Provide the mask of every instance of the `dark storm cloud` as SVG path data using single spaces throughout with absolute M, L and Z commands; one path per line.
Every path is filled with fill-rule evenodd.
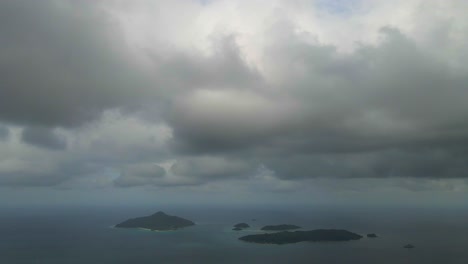
M 29 124 L 47 126 L 75 126 L 93 118 L 106 108 L 129 106 L 134 99 L 136 90 L 141 90 L 145 79 L 130 67 L 125 59 L 126 51 L 123 47 L 124 40 L 118 37 L 118 26 L 90 1 L 1 1 L 0 6 L 0 77 L 2 81 L 0 88 L 0 119 L 19 124 Z

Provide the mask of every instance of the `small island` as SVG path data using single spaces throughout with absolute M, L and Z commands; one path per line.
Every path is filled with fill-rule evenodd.
M 366 237 L 371 238 L 377 238 L 377 235 L 375 233 L 371 233 L 366 235 L 368 236 Z
M 235 225 L 234 226 L 234 227 L 239 228 L 249 228 L 250 226 L 246 223 L 240 223 Z
M 175 230 L 186 227 L 195 225 L 195 223 L 189 220 L 175 216 L 168 215 L 161 211 L 152 215 L 143 217 L 133 218 L 120 223 L 115 226 L 117 228 L 142 228 L 149 229 L 153 231 L 162 231 Z
M 240 231 L 246 228 L 247 228 L 251 227 L 246 223 L 240 223 L 233 226 L 235 227 L 231 230 L 237 231 Z
M 403 247 L 407 249 L 411 249 L 415 248 L 415 246 L 411 244 L 408 244 Z
M 265 226 L 260 230 L 267 231 L 284 231 L 291 230 L 300 229 L 301 227 L 294 225 L 285 224 L 281 224 L 279 225 L 269 225 Z
M 245 236 L 238 238 L 243 241 L 256 243 L 267 244 L 283 244 L 303 242 L 307 241 L 311 242 L 332 241 L 345 241 L 358 240 L 362 238 L 362 236 L 351 232 L 346 230 L 332 229 L 316 229 L 318 230 L 304 231 L 285 231 L 277 233 L 273 233 L 250 235 Z

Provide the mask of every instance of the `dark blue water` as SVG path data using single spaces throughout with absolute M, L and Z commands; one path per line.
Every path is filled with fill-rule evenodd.
M 302 208 L 273 209 L 259 208 L 241 209 L 237 208 L 117 208 L 102 207 L 98 208 L 0 209 L 0 264 L 31 263 L 63 264 L 70 263 L 132 263 L 136 264 L 155 263 L 359 263 L 425 263 L 468 263 L 468 213 L 461 210 L 360 209 Z M 263 245 L 247 243 L 237 240 L 239 236 L 255 233 L 262 225 L 279 223 L 297 224 L 307 229 L 322 228 L 343 228 L 360 234 L 377 233 L 380 237 L 376 239 L 365 238 L 359 241 L 326 243 L 302 243 L 287 245 Z M 172 232 L 154 232 L 142 230 L 116 229 L 111 226 L 128 218 L 150 214 L 158 210 L 163 210 L 167 213 L 181 216 L 196 221 L 196 226 Z M 252 226 L 252 230 L 237 232 L 231 230 L 233 224 L 246 221 Z M 416 249 L 406 250 L 401 247 L 408 243 L 416 244 Z

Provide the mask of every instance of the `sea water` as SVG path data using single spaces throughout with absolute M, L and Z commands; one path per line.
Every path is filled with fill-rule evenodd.
M 191 206 L 165 207 L 152 206 L 127 208 L 109 207 L 40 208 L 30 208 L 0 209 L 0 264 L 28 263 L 61 264 L 77 264 L 130 263 L 135 264 L 158 263 L 301 263 L 358 263 L 362 264 L 379 263 L 383 264 L 408 263 L 420 263 L 424 264 L 439 263 L 468 263 L 468 213 L 462 210 L 402 209 L 393 208 L 389 209 L 308 207 L 302 208 L 272 208 L 258 207 L 240 208 Z M 358 241 L 340 242 L 306 242 L 284 245 L 267 245 L 242 242 L 237 238 L 243 235 L 261 233 L 260 228 L 267 224 L 284 224 L 302 225 L 303 230 L 321 228 L 340 228 L 364 235 L 368 233 L 377 233 L 378 239 L 364 238 Z M 113 225 L 129 218 L 151 214 L 160 210 L 195 221 L 198 225 L 175 231 L 154 232 L 141 229 L 113 229 Z M 240 222 L 246 222 L 252 227 L 243 231 L 233 231 L 231 226 Z M 409 250 L 402 247 L 409 242 L 417 247 Z

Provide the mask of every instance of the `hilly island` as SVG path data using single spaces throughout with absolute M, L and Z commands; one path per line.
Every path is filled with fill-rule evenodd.
M 159 211 L 159 212 L 153 214 L 149 216 L 134 218 L 125 221 L 116 225 L 115 228 L 142 228 L 149 229 L 153 231 L 160 231 L 175 230 L 186 227 L 195 225 L 195 223 L 189 220 L 180 217 L 168 215 L 163 212 Z

